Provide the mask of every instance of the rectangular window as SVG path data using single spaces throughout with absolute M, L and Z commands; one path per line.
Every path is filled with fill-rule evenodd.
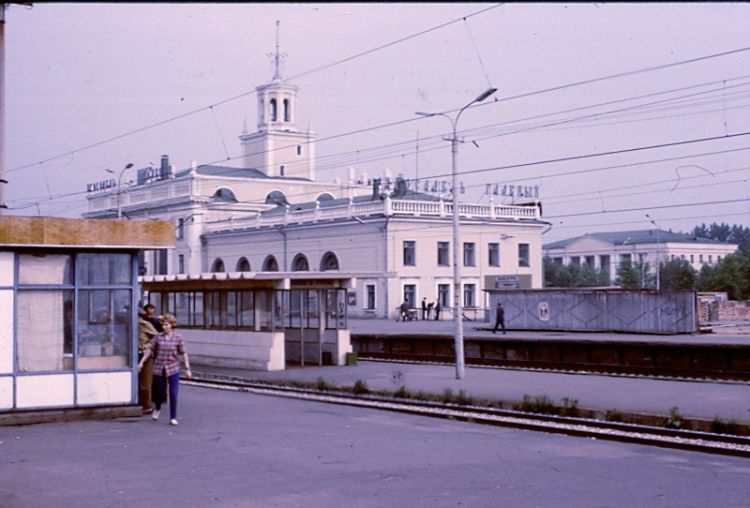
M 476 266 L 475 259 L 475 244 L 468 242 L 464 243 L 463 256 L 463 262 L 464 266 Z
M 562 265 L 563 263 L 563 258 L 561 257 L 555 257 L 554 256 L 553 261 L 555 264 Z
M 694 263 L 694 254 L 690 254 L 690 262 L 691 264 Z
M 525 243 L 520 243 L 518 246 L 518 267 L 530 267 L 530 259 L 529 244 Z
M 704 262 L 703 258 L 703 254 L 700 254 L 699 257 L 699 262 L 702 263 Z
M 168 249 L 160 249 L 158 250 L 154 250 L 154 267 L 153 274 L 158 275 L 166 275 L 168 272 Z
M 297 156 L 301 156 L 302 154 L 302 145 L 298 145 L 297 144 L 296 149 Z
M 476 284 L 465 284 L 463 290 L 463 307 L 467 308 L 471 308 L 476 307 L 475 293 L 476 293 Z
M 488 243 L 488 254 L 489 266 L 498 267 L 500 266 L 500 254 L 499 243 Z
M 185 262 L 184 255 L 180 254 L 179 256 L 178 254 L 178 273 L 182 274 L 185 273 Z
M 620 263 L 621 265 L 630 266 L 632 262 L 631 255 L 629 254 L 620 254 Z
M 18 282 L 22 285 L 52 285 L 71 284 L 72 280 L 72 259 L 70 255 L 34 254 L 24 255 L 18 255 L 18 267 L 19 277 Z
M 405 284 L 404 287 L 404 299 L 407 303 L 410 308 L 416 308 L 416 285 L 412 284 Z
M 176 229 L 176 240 L 180 240 L 184 238 L 184 223 L 185 219 L 183 218 L 179 218 L 178 221 Z
M 128 366 L 130 355 L 130 347 L 131 327 L 130 316 L 131 290 L 95 289 L 95 290 L 78 290 L 78 303 L 76 324 L 77 328 L 78 369 L 87 369 L 123 367 Z
M 252 328 L 254 324 L 254 293 L 250 291 L 243 291 L 239 293 L 240 295 L 240 305 L 239 309 L 240 315 L 240 326 L 245 327 Z
M 416 266 L 416 250 L 415 241 L 403 241 L 403 262 L 404 266 Z
M 17 335 L 17 346 L 16 350 L 17 370 L 22 372 L 72 370 L 73 302 L 73 290 L 19 290 L 17 294 L 16 311 Z
M 592 256 L 585 256 L 585 265 L 591 268 L 595 268 L 595 256 L 591 255 Z
M 710 255 L 709 253 L 708 258 L 708 262 L 711 263 L 713 262 L 713 255 Z
M 374 310 L 376 307 L 376 303 L 375 286 L 374 284 L 370 284 L 366 286 L 366 292 L 367 296 L 366 299 L 367 305 L 366 309 L 370 310 Z
M 578 266 L 580 266 L 580 257 L 578 256 L 572 256 L 570 259 L 570 264 Z
M 437 262 L 438 266 L 450 266 L 449 242 L 437 242 Z
M 221 293 L 215 291 L 207 292 L 206 311 L 207 322 L 206 324 L 208 328 L 220 328 L 221 326 L 222 303 L 220 297 Z
M 226 317 L 224 326 L 227 328 L 236 328 L 238 325 L 238 311 L 237 307 L 238 303 L 238 297 L 236 291 L 228 291 L 226 294 Z
M 438 299 L 442 308 L 451 307 L 450 302 L 450 284 L 438 284 Z

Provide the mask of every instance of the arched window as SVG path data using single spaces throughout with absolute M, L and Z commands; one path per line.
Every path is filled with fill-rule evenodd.
M 263 263 L 263 267 L 262 271 L 267 272 L 278 272 L 279 270 L 278 264 L 276 258 L 271 255 L 266 257 Z
M 283 100 L 284 112 L 284 121 L 286 122 L 290 122 L 291 120 L 291 109 L 288 98 Z
M 273 122 L 277 121 L 277 102 L 275 98 L 274 98 L 270 100 L 270 111 L 271 121 Z
M 335 199 L 334 196 L 329 193 L 326 192 L 319 195 L 316 199 L 316 201 L 321 202 Z
M 309 271 L 309 264 L 307 258 L 302 254 L 298 254 L 294 259 L 292 263 L 292 271 Z
M 323 255 L 321 260 L 320 271 L 339 270 L 339 265 L 337 257 L 334 253 L 329 251 Z
M 266 196 L 265 203 L 267 204 L 284 205 L 288 204 L 287 198 L 283 192 L 276 190 L 271 192 Z
M 251 271 L 251 267 L 249 262 L 245 257 L 241 257 L 238 261 L 237 263 L 236 270 L 238 272 L 247 272 Z
M 217 189 L 213 195 L 212 198 L 219 201 L 231 202 L 235 203 L 238 202 L 232 190 L 226 187 L 222 187 Z
M 212 265 L 211 272 L 216 273 L 221 273 L 225 272 L 225 266 L 223 261 L 221 258 L 217 258 L 213 263 Z

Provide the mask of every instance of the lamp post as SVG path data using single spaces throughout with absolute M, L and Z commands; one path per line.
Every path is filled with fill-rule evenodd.
M 649 214 L 644 214 L 649 220 L 657 229 L 657 240 L 656 263 L 656 289 L 658 293 L 660 290 L 660 228 L 651 217 Z
M 457 169 L 457 160 L 459 140 L 457 136 L 457 124 L 462 113 L 473 104 L 483 101 L 495 93 L 497 88 L 489 88 L 459 110 L 453 119 L 445 113 L 432 113 L 416 112 L 417 115 L 428 117 L 437 116 L 443 116 L 451 122 L 452 130 L 452 137 L 450 138 L 452 155 L 452 190 L 453 196 L 452 200 L 453 238 L 453 289 L 454 311 L 454 344 L 456 359 L 456 379 L 464 379 L 464 354 L 462 312 L 460 283 L 459 248 L 459 221 L 458 198 Z
M 121 192 L 121 180 L 123 175 L 125 171 L 133 167 L 133 163 L 129 163 L 120 171 L 117 186 L 117 219 L 121 219 L 122 214 L 121 211 L 121 200 L 120 196 Z M 106 169 L 106 171 L 112 174 L 115 174 L 114 170 Z

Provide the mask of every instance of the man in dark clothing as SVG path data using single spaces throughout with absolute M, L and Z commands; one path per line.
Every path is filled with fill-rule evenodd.
M 503 334 L 506 334 L 504 319 L 504 309 L 500 301 L 498 301 L 496 307 L 495 325 L 493 330 L 493 334 L 496 333 L 498 326 L 501 325 L 502 327 Z
M 440 301 L 438 300 L 436 300 L 434 306 L 435 315 L 434 319 L 437 320 L 441 319 L 440 318 L 440 309 L 441 311 Z
M 427 306 L 426 297 L 424 297 L 421 303 L 421 311 L 422 311 L 421 315 L 421 319 L 424 320 L 427 318 Z
M 160 319 L 156 316 L 154 316 L 155 308 L 154 304 L 148 303 L 143 308 L 146 314 L 146 319 L 153 324 L 153 325 L 159 333 L 163 333 L 163 328 Z

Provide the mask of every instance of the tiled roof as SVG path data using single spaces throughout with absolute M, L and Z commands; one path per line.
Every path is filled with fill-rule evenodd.
M 196 173 L 205 176 L 212 176 L 238 178 L 275 179 L 290 180 L 297 180 L 308 181 L 307 179 L 301 178 L 279 177 L 271 177 L 267 175 L 259 170 L 251 168 L 239 168 L 215 165 L 201 165 L 196 167 Z M 190 174 L 190 168 L 176 172 L 175 177 L 182 177 Z

